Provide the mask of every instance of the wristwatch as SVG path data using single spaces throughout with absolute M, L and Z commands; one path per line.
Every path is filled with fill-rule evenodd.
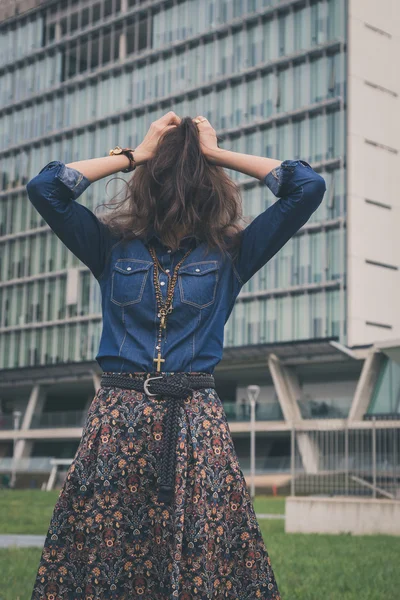
M 109 155 L 116 155 L 123 154 L 129 158 L 130 162 L 130 166 L 125 169 L 121 170 L 121 172 L 125 173 L 133 171 L 136 167 L 136 165 L 135 160 L 133 155 L 134 149 L 130 148 L 122 148 L 118 146 L 115 146 L 114 148 L 109 151 Z

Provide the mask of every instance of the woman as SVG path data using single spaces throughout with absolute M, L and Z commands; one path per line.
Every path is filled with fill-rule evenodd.
M 235 450 L 222 404 L 214 385 L 213 370 L 222 357 L 224 327 L 241 287 L 295 234 L 322 202 L 326 182 L 305 161 L 269 159 L 219 149 L 215 131 L 205 117 L 181 119 L 171 111 L 153 123 L 143 141 L 135 150 L 116 147 L 109 156 L 67 164 L 54 160 L 26 185 L 30 201 L 68 248 L 87 265 L 97 279 L 102 291 L 103 328 L 97 360 L 102 368 L 101 386 L 93 398 L 79 446 L 56 503 L 45 542 L 31 600 L 130 600 L 138 598 L 149 600 L 280 599 L 279 590 Z M 92 182 L 120 171 L 127 172 L 136 170 L 129 182 L 127 197 L 112 214 L 100 219 L 76 200 Z M 222 167 L 233 169 L 263 181 L 279 199 L 243 229 L 237 222 L 241 214 L 239 191 Z

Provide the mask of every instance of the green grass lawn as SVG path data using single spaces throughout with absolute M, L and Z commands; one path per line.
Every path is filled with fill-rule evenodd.
M 0 490 L 0 533 L 28 533 L 40 535 L 45 534 L 49 525 L 52 513 L 59 494 L 59 490 L 53 490 L 50 492 L 44 492 L 41 490 Z M 267 496 L 258 496 L 254 502 L 254 506 L 257 513 L 266 513 L 285 514 L 285 498 L 281 497 L 272 498 Z
M 54 490 L 47 492 L 40 490 L 16 490 L 2 489 L 0 492 L 0 533 L 31 534 L 45 535 L 48 528 L 54 507 L 59 495 L 59 490 Z M 0 590 L 0 600 L 2 599 Z
M 254 506 L 256 513 L 263 514 L 269 513 L 270 514 L 285 514 L 285 497 L 274 497 L 261 495 L 255 497 Z
M 282 600 L 395 600 L 399 599 L 400 577 L 397 560 L 400 555 L 400 539 L 390 536 L 369 536 L 284 534 L 284 520 L 260 520 L 260 525 L 282 596 Z M 45 534 L 59 492 L 44 492 L 37 490 L 9 491 L 0 490 L 0 533 L 22 533 Z M 41 548 L 18 549 L 0 549 L 0 600 L 29 600 L 41 553 Z M 255 508 L 257 513 L 284 513 L 284 498 L 270 498 L 256 497 Z
M 0 490 L 0 533 L 33 534 L 44 535 L 47 531 L 54 507 L 59 495 L 59 490 L 54 490 L 49 492 L 45 492 L 40 490 L 10 490 Z M 285 510 L 285 499 L 282 497 L 276 497 L 258 496 L 254 503 L 255 509 L 257 513 L 267 513 L 284 514 Z

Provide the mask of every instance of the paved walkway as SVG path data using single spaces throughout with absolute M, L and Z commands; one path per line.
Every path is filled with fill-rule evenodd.
M 6 534 L 2 534 L 0 537 L 0 547 L 5 548 L 13 546 L 22 547 L 42 547 L 45 540 L 45 536 L 39 535 L 28 535 Z
M 0 548 L 17 547 L 43 547 L 45 539 L 44 535 L 30 535 L 18 534 L 0 534 Z M 284 519 L 286 515 L 267 513 L 260 514 L 256 514 L 258 519 Z

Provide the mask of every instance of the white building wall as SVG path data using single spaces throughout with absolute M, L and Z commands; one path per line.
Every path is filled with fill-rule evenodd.
M 349 0 L 348 45 L 348 130 L 347 134 L 348 204 L 348 242 L 347 253 L 348 293 L 348 337 L 347 342 L 349 346 L 371 343 L 376 341 L 398 338 L 400 334 L 400 195 L 398 181 L 400 170 L 400 70 L 397 65 L 400 54 L 400 4 L 398 0 Z M 390 209 L 367 203 L 367 199 L 389 205 Z M 396 269 L 368 264 L 365 260 L 383 263 Z M 390 326 L 390 330 L 367 322 Z

